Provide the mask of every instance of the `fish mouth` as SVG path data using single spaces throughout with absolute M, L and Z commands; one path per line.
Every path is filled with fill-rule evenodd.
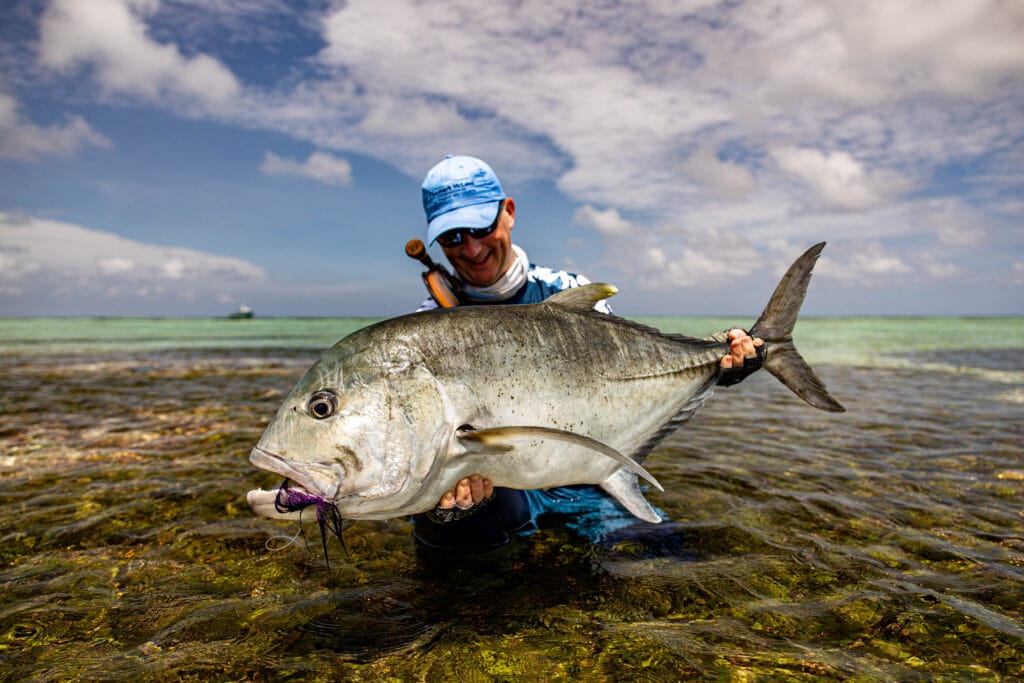
M 260 468 L 285 477 L 285 481 L 278 488 L 270 490 L 259 489 L 251 490 L 247 493 L 247 502 L 256 514 L 273 519 L 295 520 L 300 518 L 303 509 L 309 505 L 330 503 L 335 496 L 325 493 L 312 476 L 299 470 L 289 461 L 274 453 L 255 446 L 250 454 L 250 462 Z M 326 474 L 335 474 L 334 467 L 311 463 L 302 463 L 302 467 L 316 470 L 324 470 Z M 335 486 L 335 493 L 340 485 Z
M 250 453 L 250 461 L 261 468 L 285 476 L 283 483 L 275 490 L 256 489 L 247 492 L 247 501 L 255 513 L 273 519 L 302 520 L 302 512 L 312 505 L 315 509 L 315 518 L 320 529 L 325 558 L 328 557 L 328 533 L 333 534 L 345 549 L 342 533 L 345 524 L 333 499 L 316 493 L 321 488 L 312 483 L 313 477 L 298 470 L 282 457 L 256 446 Z M 336 473 L 335 468 L 316 463 L 302 463 L 302 467 L 322 473 Z
M 301 520 L 302 509 L 315 504 L 320 510 L 327 506 L 337 508 L 340 502 L 344 501 L 351 519 L 387 519 L 394 516 L 387 511 L 358 512 L 359 502 L 388 496 L 392 490 L 376 493 L 372 495 L 347 493 L 342 494 L 341 490 L 346 481 L 343 466 L 337 462 L 292 461 L 256 445 L 250 453 L 249 460 L 256 467 L 283 476 L 285 480 L 278 488 L 269 490 L 257 489 L 247 492 L 247 502 L 256 514 L 272 519 L 285 520 Z

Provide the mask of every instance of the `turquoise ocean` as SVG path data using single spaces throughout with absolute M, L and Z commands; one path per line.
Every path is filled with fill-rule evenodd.
M 324 349 L 373 319 L 250 319 L 0 319 L 0 680 L 497 680 L 708 680 L 1009 681 L 1024 677 L 1024 318 L 804 318 L 797 324 L 795 343 L 848 412 L 830 415 L 807 407 L 764 372 L 717 394 L 699 414 L 654 451 L 645 463 L 666 489 L 646 494 L 669 518 L 659 525 L 640 523 L 595 545 L 553 521 L 496 552 L 438 558 L 417 550 L 406 519 L 356 523 L 324 553 L 316 525 L 256 519 L 245 503 L 246 490 L 280 483 L 249 464 L 247 455 L 287 392 Z M 657 316 L 639 320 L 664 331 L 701 336 L 751 321 Z

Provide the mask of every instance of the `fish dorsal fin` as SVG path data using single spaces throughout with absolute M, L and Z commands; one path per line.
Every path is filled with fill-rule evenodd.
M 559 305 L 578 310 L 590 310 L 598 302 L 616 294 L 618 290 L 615 286 L 603 283 L 591 283 L 577 287 L 569 288 L 558 292 L 549 297 L 544 301 L 544 305 Z
M 514 449 L 513 442 L 522 439 L 553 439 L 577 446 L 582 446 L 614 460 L 631 472 L 644 478 L 660 490 L 664 490 L 658 481 L 641 465 L 615 449 L 595 439 L 576 433 L 558 429 L 540 426 L 510 426 L 475 430 L 460 430 L 457 434 L 460 440 L 478 443 L 495 451 L 508 451 Z

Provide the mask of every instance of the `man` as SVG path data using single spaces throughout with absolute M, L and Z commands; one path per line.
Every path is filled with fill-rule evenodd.
M 428 172 L 421 189 L 427 221 L 427 244 L 439 243 L 461 283 L 460 304 L 535 304 L 562 290 L 590 283 L 581 275 L 531 264 L 523 249 L 512 243 L 511 232 L 515 225 L 516 201 L 505 194 L 495 173 L 486 163 L 473 157 L 450 155 Z M 593 538 L 608 530 L 608 518 L 631 522 L 628 514 L 595 486 L 582 486 L 527 492 L 493 486 L 487 478 L 478 474 L 459 480 L 454 490 L 444 495 L 433 512 L 414 516 L 414 537 L 425 546 L 448 549 L 495 547 L 507 543 L 513 533 L 531 528 L 539 514 L 560 513 L 573 519 L 569 526 Z M 758 368 L 764 357 L 762 341 L 751 339 L 744 330 L 730 330 L 731 353 L 722 358 L 720 384 L 733 384 Z M 429 297 L 418 310 L 438 308 L 438 302 Z M 611 313 L 604 299 L 594 309 Z

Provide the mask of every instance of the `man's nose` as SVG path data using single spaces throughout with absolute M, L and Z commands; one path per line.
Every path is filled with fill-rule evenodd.
M 474 238 L 467 233 L 464 233 L 463 240 L 463 254 L 470 258 L 480 253 L 484 249 L 483 240 Z

